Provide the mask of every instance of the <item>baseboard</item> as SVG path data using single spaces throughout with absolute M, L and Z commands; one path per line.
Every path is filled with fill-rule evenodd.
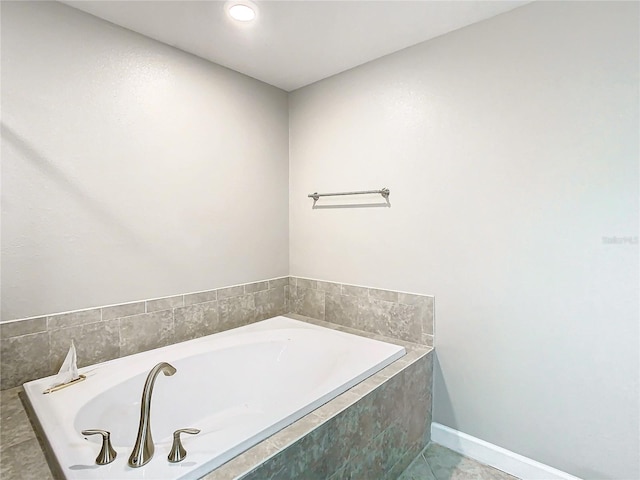
M 438 423 L 432 423 L 431 432 L 431 440 L 436 443 L 448 448 L 468 457 L 524 480 L 580 480 L 579 478 L 569 474 L 482 440 Z

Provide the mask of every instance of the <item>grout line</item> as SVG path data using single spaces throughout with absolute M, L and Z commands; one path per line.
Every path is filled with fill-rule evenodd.
M 120 358 L 122 351 L 122 325 L 122 318 L 117 318 L 118 322 L 118 352 L 119 358 Z
M 424 448 L 420 454 L 420 455 L 424 461 L 434 478 L 436 478 L 435 474 L 429 462 L 424 454 L 426 450 L 431 442 Z

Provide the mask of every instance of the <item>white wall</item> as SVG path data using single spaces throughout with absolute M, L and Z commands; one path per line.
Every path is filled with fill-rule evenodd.
M 640 478 L 638 463 L 638 245 L 605 245 L 602 237 L 638 235 L 638 4 L 634 2 L 538 2 L 379 60 L 291 94 L 288 137 L 286 93 L 55 3 L 2 2 L 2 315 L 7 319 L 210 288 L 287 274 L 288 231 L 287 182 L 290 194 L 290 273 L 294 275 L 436 295 L 438 361 L 434 420 L 584 478 Z M 392 208 L 311 210 L 308 192 L 376 188 L 391 187 Z M 290 180 L 286 168 L 290 138 Z
M 583 478 L 639 479 L 638 245 L 602 243 L 605 236 L 638 236 L 638 2 L 538 2 L 408 49 L 294 92 L 290 97 L 290 269 L 292 275 L 435 295 L 437 370 L 434 420 Z M 308 192 L 382 188 L 391 188 L 391 208 L 312 210 Z
M 2 320 L 194 291 L 285 275 L 288 271 L 288 150 L 287 93 L 219 66 L 207 62 L 55 2 L 2 2 Z

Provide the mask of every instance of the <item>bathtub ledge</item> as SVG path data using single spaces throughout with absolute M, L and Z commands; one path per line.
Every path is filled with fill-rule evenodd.
M 229 480 L 245 478 L 266 462 L 314 431 L 405 370 L 433 351 L 432 347 L 374 334 L 294 314 L 288 314 L 283 316 L 317 325 L 392 343 L 406 347 L 407 354 L 393 363 L 317 409 L 204 476 L 202 480 Z M 2 413 L 2 449 L 1 476 L 11 478 L 16 467 L 15 462 L 10 461 L 11 449 L 19 444 L 23 454 L 34 458 L 26 465 L 22 463 L 21 474 L 28 478 L 57 478 L 56 472 L 49 471 L 45 458 L 46 454 L 33 430 L 19 397 L 22 393 L 22 387 L 17 387 L 2 391 L 0 402 Z
M 407 354 L 391 364 L 315 410 L 299 420 L 281 430 L 203 477 L 202 480 L 233 480 L 247 478 L 262 465 L 344 411 L 406 369 L 428 355 L 433 351 L 433 347 L 418 344 L 394 338 L 387 337 L 295 314 L 287 314 L 283 316 L 316 325 L 404 346 Z

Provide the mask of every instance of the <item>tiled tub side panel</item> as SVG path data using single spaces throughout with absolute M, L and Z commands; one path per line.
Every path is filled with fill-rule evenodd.
M 287 277 L 201 292 L 97 308 L 8 322 L 0 323 L 0 390 L 8 389 L 29 381 L 56 373 L 62 363 L 72 340 L 76 347 L 79 367 L 85 366 L 215 333 L 287 313 L 285 297 L 285 289 L 289 281 Z
M 288 308 L 290 312 L 349 327 L 425 345 L 433 346 L 434 328 L 434 297 L 430 296 L 411 294 L 388 290 L 384 290 L 295 277 L 291 277 L 287 288 Z
M 241 480 L 293 480 L 303 478 L 307 480 L 335 480 L 353 478 L 367 478 L 379 480 L 395 480 L 430 440 L 432 392 L 433 354 L 429 353 L 403 370 L 347 408 L 243 476 Z

